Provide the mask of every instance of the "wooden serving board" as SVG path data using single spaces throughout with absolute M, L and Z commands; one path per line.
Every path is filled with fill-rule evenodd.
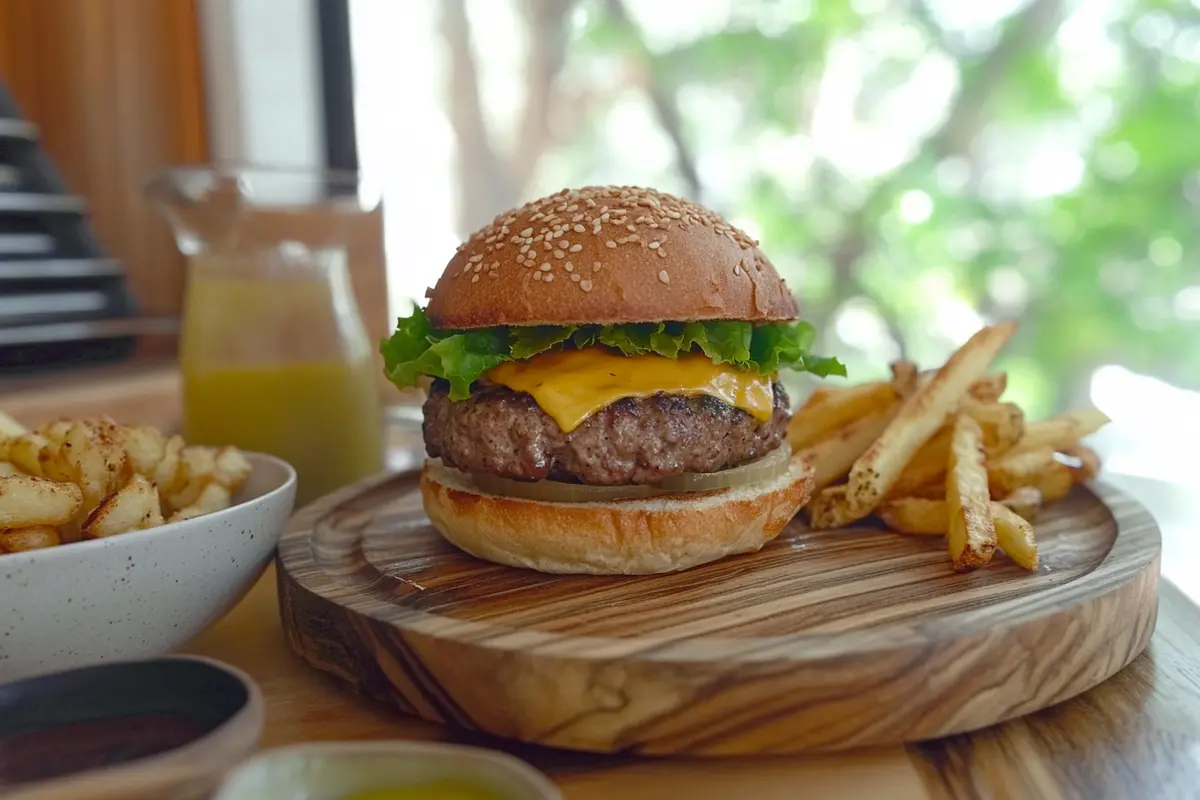
M 964 575 L 951 572 L 942 539 L 902 536 L 868 526 L 836 531 L 809 531 L 798 519 L 759 553 L 730 558 L 676 574 L 640 577 L 552 576 L 478 561 L 445 543 L 424 517 L 415 472 L 378 477 L 342 490 L 300 511 L 280 541 L 277 572 L 283 625 L 292 649 L 309 662 L 391 709 L 508 738 L 577 750 L 713 756 L 829 750 L 921 740 L 972 730 L 1058 703 L 1096 685 L 1127 665 L 1148 644 L 1156 621 L 1161 543 L 1157 527 L 1142 506 L 1112 488 L 1076 488 L 1067 499 L 1044 510 L 1035 525 L 1043 564 L 1035 574 L 1023 571 L 999 554 L 987 567 Z

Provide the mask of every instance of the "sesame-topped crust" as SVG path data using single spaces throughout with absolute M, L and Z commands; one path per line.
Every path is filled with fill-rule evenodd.
M 757 242 L 710 210 L 669 194 L 639 187 L 591 186 L 559 192 L 498 216 L 459 247 L 432 291 L 426 312 L 436 328 L 454 330 L 506 325 L 616 324 L 638 322 L 728 320 L 762 322 L 795 320 L 800 312 L 795 299 Z

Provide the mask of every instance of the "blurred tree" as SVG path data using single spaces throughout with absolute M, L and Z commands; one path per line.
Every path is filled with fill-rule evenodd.
M 465 229 L 519 199 L 572 182 L 647 182 L 691 196 L 754 228 L 822 332 L 822 346 L 847 361 L 856 379 L 884 373 L 887 359 L 904 354 L 926 364 L 939 361 L 984 319 L 1017 318 L 1023 325 L 1003 357 L 1014 396 L 1037 414 L 1084 400 L 1094 368 L 1113 361 L 1189 388 L 1200 388 L 1200 37 L 1200 7 L 1180 0 L 1131 0 L 1102 8 L 1085 0 L 1026 0 L 1007 13 L 946 0 L 742 0 L 727 3 L 723 18 L 664 17 L 664 5 L 682 13 L 702 5 L 656 0 L 523 0 L 531 66 L 521 151 L 507 160 L 478 146 L 477 89 L 472 112 L 453 111 L 469 81 L 454 80 L 451 115 L 461 143 Z M 650 166 L 627 152 L 626 138 L 664 156 Z M 462 0 L 447 0 L 445 17 L 465 29 Z M 641 119 L 635 133 L 616 142 L 617 120 Z M 451 52 L 469 52 L 460 35 L 446 26 Z M 558 104 L 570 110 L 557 118 L 548 112 Z

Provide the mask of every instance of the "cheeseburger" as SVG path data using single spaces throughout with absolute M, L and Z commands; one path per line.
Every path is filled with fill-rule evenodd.
M 754 551 L 776 536 L 811 496 L 811 468 L 790 453 L 785 437 L 791 406 L 777 375 L 783 369 L 845 375 L 840 362 L 808 352 L 815 331 L 798 319 L 797 303 L 756 241 L 709 210 L 665 193 L 634 187 L 588 187 L 562 191 L 500 215 L 458 248 L 422 309 L 416 308 L 381 346 L 389 379 L 402 388 L 430 383 L 422 425 L 427 455 L 419 483 L 425 510 L 438 532 L 459 548 L 481 559 L 553 573 L 642 574 L 679 570 L 736 553 Z

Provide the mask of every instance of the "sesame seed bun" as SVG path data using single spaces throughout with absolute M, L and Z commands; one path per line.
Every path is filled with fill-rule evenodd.
M 459 473 L 429 459 L 422 468 L 420 484 L 425 512 L 441 535 L 461 550 L 487 561 L 549 573 L 637 575 L 679 571 L 738 553 L 754 552 L 776 537 L 812 495 L 813 468 L 801 455 L 793 456 L 789 471 L 776 479 L 739 488 L 689 495 L 590 503 L 552 503 L 482 493 Z
M 460 246 L 430 294 L 426 312 L 435 327 L 450 330 L 498 326 L 637 323 L 642 322 L 724 320 L 760 322 L 796 320 L 798 304 L 757 242 L 709 210 L 661 191 L 640 188 L 608 186 L 565 190 L 502 214 Z

